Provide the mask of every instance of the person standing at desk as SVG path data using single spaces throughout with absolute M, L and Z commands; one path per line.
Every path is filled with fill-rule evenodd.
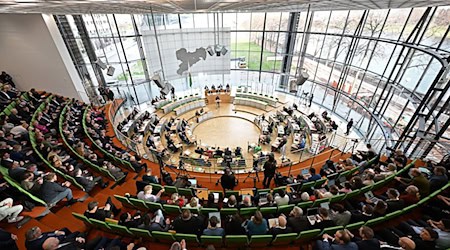
M 221 100 L 218 94 L 215 99 L 217 109 L 218 108 L 220 108 L 220 104 Z
M 276 171 L 276 161 L 273 155 L 274 154 L 270 154 L 267 161 L 265 162 L 264 167 L 264 177 L 263 184 L 264 188 L 268 188 L 270 187 L 270 183 L 274 176 Z

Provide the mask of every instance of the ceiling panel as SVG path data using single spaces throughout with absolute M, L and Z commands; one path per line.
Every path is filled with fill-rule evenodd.
M 449 0 L 343 0 L 326 1 L 320 0 L 224 0 L 0 0 L 0 13 L 38 13 L 61 14 L 102 13 L 148 13 L 152 11 L 166 13 L 220 12 L 243 12 L 250 11 L 267 12 L 284 11 L 288 12 L 305 10 L 310 6 L 311 10 L 377 9 L 419 7 L 430 6 L 449 5 Z

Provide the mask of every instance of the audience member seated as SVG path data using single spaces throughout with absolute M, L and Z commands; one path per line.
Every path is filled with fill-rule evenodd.
M 0 221 L 1 221 L 6 218 L 8 223 L 13 223 L 21 221 L 23 218 L 23 216 L 19 216 L 19 215 L 23 209 L 23 205 L 13 205 L 13 200 L 12 198 L 8 198 L 0 202 Z
M 361 210 L 362 211 L 352 211 L 350 222 L 350 223 L 354 223 L 363 221 L 367 221 L 373 218 L 373 214 L 374 210 L 373 206 L 369 204 L 364 204 Z
M 203 219 L 202 219 L 201 215 L 197 216 L 191 214 L 190 210 L 186 209 L 183 209 L 182 214 L 178 217 L 172 222 L 172 228 L 178 233 L 193 234 L 200 235 L 203 223 Z
M 433 171 L 433 175 L 430 177 L 429 182 L 430 188 L 430 192 L 433 192 L 441 188 L 447 184 L 448 182 L 448 178 L 446 174 L 446 170 L 444 167 L 438 166 L 436 167 L 435 167 Z
M 254 216 L 252 216 L 250 220 L 247 221 L 246 227 L 248 235 L 262 235 L 267 233 L 268 229 L 268 224 L 266 219 L 264 218 L 263 217 L 260 211 L 256 211 Z
M 93 201 L 89 203 L 88 202 L 88 207 L 86 211 L 85 210 L 84 215 L 88 218 L 96 219 L 101 221 L 105 221 L 106 218 L 114 218 L 114 216 L 119 214 L 121 210 L 122 209 L 117 209 L 115 205 L 112 202 L 110 197 L 109 196 L 106 202 L 104 207 L 98 207 L 98 203 L 97 201 Z
M 331 218 L 337 226 L 343 226 L 345 227 L 350 222 L 352 215 L 349 211 L 345 209 L 345 207 L 341 204 L 337 203 L 332 205 L 332 209 L 330 217 L 332 217 Z
M 138 211 L 133 216 L 128 212 L 122 213 L 120 216 L 118 224 L 122 226 L 124 226 L 128 228 L 137 228 L 142 222 L 140 211 Z
M 316 242 L 316 246 L 318 250 L 326 250 L 330 249 L 341 250 L 358 250 L 358 246 L 355 242 L 351 242 L 351 238 L 347 230 L 339 230 L 334 234 L 334 238 L 327 234 L 323 234 L 322 237 L 323 240 L 317 240 Z
M 164 193 L 165 189 L 163 188 L 160 190 L 159 191 L 156 195 L 152 194 L 153 188 L 151 185 L 146 185 L 148 186 L 145 186 L 143 191 L 141 191 L 137 194 L 137 198 L 145 201 L 152 202 L 157 202 L 160 200 L 160 196 Z
M 5 229 L 0 229 L 0 249 L 17 250 L 18 250 L 18 246 L 17 246 L 16 242 L 18 239 L 17 235 L 15 235 L 4 230 Z
M 236 195 L 230 195 L 228 198 L 227 204 L 226 202 L 223 206 L 225 208 L 237 208 L 238 204 L 237 205 L 237 200 L 235 196 Z
M 402 222 L 398 227 L 394 228 L 384 228 L 377 234 L 381 237 L 380 240 L 384 241 L 390 244 L 390 245 L 397 246 L 399 241 L 400 237 L 408 237 L 413 240 L 416 246 L 415 250 L 416 249 L 435 249 L 436 241 L 439 237 L 438 232 L 434 231 L 432 227 L 427 227 L 423 228 L 417 233 L 412 226 L 406 222 Z
M 95 186 L 95 185 L 99 184 L 101 188 L 105 188 L 108 187 L 109 182 L 105 182 L 103 181 L 101 176 L 94 177 L 92 176 L 85 176 L 83 175 L 83 171 L 80 169 L 76 169 L 74 172 L 74 177 L 77 182 L 78 183 L 83 186 L 86 192 L 90 192 Z
M 152 174 L 152 170 L 153 169 L 149 168 L 146 173 L 147 174 L 143 175 L 142 180 L 147 183 L 158 184 L 159 182 L 157 177 L 153 175 Z
M 71 232 L 69 229 L 65 228 L 50 232 L 42 232 L 38 226 L 34 226 L 27 231 L 25 235 L 26 237 L 25 245 L 28 250 L 57 249 L 59 243 L 66 245 L 63 243 L 84 243 L 85 241 L 83 235 L 78 232 Z M 48 246 L 53 244 L 57 247 L 52 248 Z
M 409 185 L 405 190 L 404 194 L 400 195 L 399 199 L 404 201 L 404 205 L 407 206 L 415 204 L 418 202 L 419 202 L 420 197 L 419 196 L 419 191 L 417 187 L 413 185 Z
M 225 230 L 217 225 L 220 223 L 219 218 L 218 218 L 215 216 L 210 216 L 212 217 L 209 220 L 209 224 L 207 228 L 203 230 L 203 235 L 214 236 L 224 236 L 225 234 Z
M 374 232 L 370 227 L 366 226 L 361 226 L 358 231 L 361 238 L 360 239 L 356 239 L 353 235 L 351 235 L 360 250 L 364 249 L 365 250 L 379 250 L 380 248 L 380 242 L 378 239 L 374 238 Z
M 77 200 L 73 198 L 71 189 L 67 187 L 71 184 L 67 181 L 62 184 L 56 183 L 57 177 L 55 173 L 50 173 L 45 176 L 44 182 L 41 186 L 40 191 L 40 197 L 48 204 L 52 205 L 56 203 L 65 198 L 67 199 L 69 205 L 73 204 L 77 202 Z
M 310 225 L 315 229 L 319 229 L 323 230 L 325 228 L 336 226 L 335 222 L 330 218 L 328 209 L 324 208 L 320 207 L 322 208 L 319 208 L 318 220 L 314 225 Z
M 421 198 L 425 197 L 429 194 L 430 190 L 430 184 L 426 177 L 421 173 L 419 169 L 415 168 L 414 168 L 410 170 L 410 176 L 412 176 L 412 179 L 405 178 L 399 177 L 395 177 L 396 180 L 403 185 L 404 185 L 404 189 L 405 188 L 410 185 L 414 185 L 415 186 L 419 189 L 419 193 Z
M 162 211 L 159 209 L 154 213 L 153 217 L 149 214 L 145 214 L 143 220 L 143 224 L 140 225 L 139 228 L 147 230 L 151 232 L 155 231 L 166 232 L 169 230 L 171 222 L 169 218 L 164 218 Z
M 309 223 L 305 216 L 303 216 L 303 210 L 299 207 L 295 206 L 291 211 L 288 218 L 287 219 L 287 225 L 292 228 L 293 232 L 298 233 L 302 231 L 307 230 L 309 227 Z
M 225 234 L 228 235 L 244 235 L 246 234 L 245 230 L 242 226 L 243 221 L 242 220 L 238 213 L 237 213 L 233 215 L 228 217 L 228 218 L 225 225 Z
M 189 200 L 191 201 L 187 204 L 186 205 L 185 207 L 188 208 L 196 208 L 198 209 L 202 207 L 200 203 L 199 205 L 199 201 L 197 197 L 193 197 Z
M 293 231 L 293 229 L 289 226 L 287 225 L 287 221 L 285 216 L 284 215 L 280 215 L 278 218 L 278 225 L 274 225 L 276 226 L 270 228 L 269 233 L 269 234 L 273 235 L 274 239 L 278 234 L 283 234 L 292 233 Z
M 275 198 L 274 199 L 277 206 L 288 205 L 290 199 L 288 194 L 286 194 L 284 190 L 280 190 L 280 192 L 275 194 Z

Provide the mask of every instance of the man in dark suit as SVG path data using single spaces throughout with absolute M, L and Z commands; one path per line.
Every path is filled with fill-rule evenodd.
M 172 226 L 174 230 L 178 233 L 191 234 L 199 235 L 202 231 L 201 229 L 202 229 L 203 222 L 201 218 L 197 216 L 193 216 L 190 211 L 191 210 L 185 209 L 182 212 L 181 216 L 180 216 L 173 221 Z
M 291 227 L 293 230 L 293 232 L 298 233 L 305 230 L 308 230 L 309 226 L 309 223 L 305 216 L 303 216 L 303 210 L 299 207 L 295 206 L 291 211 L 287 220 L 287 225 Z
M 49 174 L 45 176 L 45 181 L 41 186 L 40 190 L 41 198 L 49 204 L 54 204 L 65 198 L 68 200 L 68 205 L 74 204 L 77 200 L 73 198 L 72 192 L 70 188 L 69 189 L 70 183 L 66 181 L 62 185 L 58 183 L 56 183 L 57 177 L 55 173 L 49 173 Z
M 405 207 L 404 205 L 404 201 L 399 199 L 400 195 L 399 191 L 393 188 L 389 188 L 387 192 L 388 198 L 386 201 L 387 205 L 388 205 L 386 213 L 388 213 L 401 210 Z
M 236 181 L 235 176 L 234 176 L 229 168 L 227 168 L 226 167 L 225 172 L 222 176 L 220 180 L 222 186 L 224 190 L 233 190 L 236 185 Z
M 359 230 L 359 234 L 361 238 L 361 239 L 355 241 L 358 246 L 358 249 L 371 250 L 379 250 L 380 248 L 380 243 L 378 239 L 374 238 L 374 232 L 371 228 L 366 226 L 362 226 Z
M 352 215 L 350 221 L 350 223 L 354 223 L 362 221 L 366 221 L 372 219 L 373 217 L 373 211 L 374 209 L 372 205 L 368 204 L 367 204 L 362 207 L 362 213 L 358 211 L 352 211 Z
M 26 238 L 25 245 L 28 250 L 43 250 L 45 246 L 44 247 L 44 243 L 50 238 L 55 238 L 59 240 L 58 244 L 67 243 L 75 241 L 80 243 L 84 243 L 84 237 L 78 232 L 74 232 L 72 233 L 69 229 L 65 228 L 51 232 L 42 232 L 38 225 L 29 229 L 25 234 Z M 53 249 L 47 247 L 44 249 Z

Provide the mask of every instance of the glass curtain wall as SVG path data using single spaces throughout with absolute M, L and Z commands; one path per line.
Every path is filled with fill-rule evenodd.
M 431 8 L 331 11 L 300 11 L 293 21 L 289 12 L 163 14 L 159 13 L 139 15 L 83 15 L 83 20 L 98 58 L 116 69 L 112 76 L 104 74 L 106 83 L 122 95 L 133 96 L 140 104 L 159 94 L 157 87 L 149 81 L 149 69 L 151 64 L 163 68 L 163 59 L 158 53 L 146 54 L 142 34 L 150 31 L 156 34 L 166 32 L 181 32 L 188 29 L 221 29 L 229 34 L 230 74 L 210 75 L 206 78 L 201 74 L 193 75 L 194 82 L 198 82 L 200 86 L 217 82 L 249 86 L 261 92 L 288 91 L 288 84 L 280 82 L 284 74 L 295 80 L 303 69 L 309 74 L 308 80 L 298 88 L 296 95 L 300 101 L 303 93 L 314 93 L 313 102 L 347 120 L 351 117 L 355 120 L 355 126 L 366 140 L 380 149 L 397 146 L 404 148 L 408 156 L 426 156 L 429 152 L 427 141 L 439 145 L 431 150 L 430 157 L 446 154 L 449 147 L 450 134 L 447 130 L 448 113 L 448 72 L 443 72 L 443 59 L 450 54 L 450 6 L 440 6 Z M 185 76 L 170 82 L 182 90 L 189 89 Z M 292 49 L 287 48 L 287 41 L 295 33 L 295 38 Z M 431 100 L 437 101 L 433 110 L 422 102 Z M 286 56 L 291 58 L 290 68 L 283 70 Z M 426 117 L 419 119 L 416 110 L 420 107 Z M 83 45 L 79 36 L 75 37 L 81 50 Z M 439 140 L 433 139 L 437 134 L 442 134 Z M 78 34 L 73 24 L 74 34 Z M 443 76 L 439 85 L 435 84 Z M 436 120 L 437 126 L 431 126 Z

